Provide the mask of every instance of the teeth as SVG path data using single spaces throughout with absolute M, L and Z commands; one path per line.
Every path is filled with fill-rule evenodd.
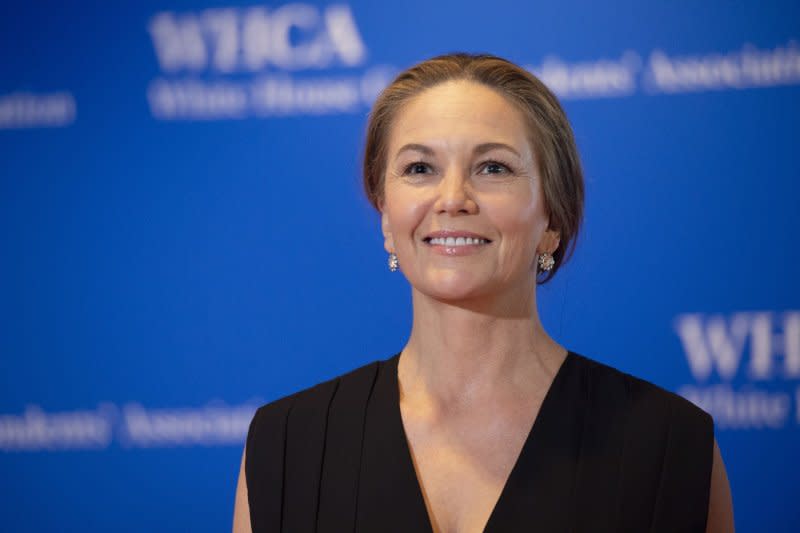
M 431 238 L 429 242 L 433 245 L 456 246 L 463 246 L 472 245 L 487 244 L 488 240 L 480 238 L 464 237 L 441 237 L 439 238 Z

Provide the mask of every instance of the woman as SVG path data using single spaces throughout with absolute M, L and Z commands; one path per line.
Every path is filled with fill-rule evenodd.
M 537 313 L 535 285 L 551 278 L 570 253 L 582 218 L 583 180 L 573 136 L 565 115 L 553 94 L 537 78 L 510 62 L 493 56 L 456 54 L 430 59 L 400 74 L 375 102 L 368 127 L 363 176 L 368 197 L 380 212 L 390 270 L 400 269 L 412 285 L 413 327 L 402 353 L 261 407 L 253 418 L 243 456 L 234 516 L 234 531 L 433 531 L 438 532 L 523 531 L 733 531 L 730 491 L 709 416 L 680 397 L 563 348 L 543 330 Z

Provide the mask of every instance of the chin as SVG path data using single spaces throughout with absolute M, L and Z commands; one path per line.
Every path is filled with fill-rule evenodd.
M 458 271 L 447 271 L 443 272 L 438 272 L 433 275 L 427 277 L 418 289 L 423 293 L 439 300 L 448 301 L 461 301 L 483 296 L 492 292 L 490 284 L 488 280 L 482 279 L 473 273 Z

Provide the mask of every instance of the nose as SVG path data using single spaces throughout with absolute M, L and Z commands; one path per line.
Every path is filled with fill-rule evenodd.
M 465 172 L 454 169 L 449 169 L 439 184 L 438 191 L 438 197 L 434 207 L 437 214 L 447 213 L 454 216 L 478 213 L 478 207 L 473 195 L 472 187 Z

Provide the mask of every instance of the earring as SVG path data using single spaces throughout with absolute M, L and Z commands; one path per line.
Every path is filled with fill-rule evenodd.
M 388 266 L 390 271 L 393 272 L 397 271 L 399 265 L 397 255 L 393 252 L 389 254 L 388 261 Z
M 552 254 L 548 252 L 544 252 L 538 256 L 538 263 L 540 270 L 545 271 L 549 271 L 554 267 L 555 261 Z

